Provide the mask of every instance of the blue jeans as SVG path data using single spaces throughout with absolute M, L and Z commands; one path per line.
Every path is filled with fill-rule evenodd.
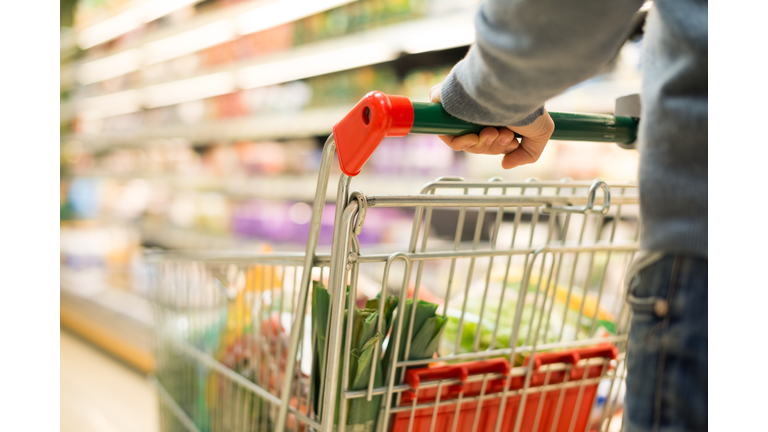
M 628 368 L 624 421 L 624 432 L 651 431 L 707 431 L 708 377 L 707 364 L 708 342 L 708 258 L 679 255 L 666 255 L 641 270 L 631 280 L 627 294 L 627 301 L 633 310 L 627 354 Z

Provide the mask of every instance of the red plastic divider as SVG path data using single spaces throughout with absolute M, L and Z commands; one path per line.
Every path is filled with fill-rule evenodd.
M 512 369 L 506 359 L 501 358 L 428 368 L 414 369 L 406 372 L 405 381 L 412 387 L 401 397 L 401 406 L 434 402 L 437 397 L 437 386 L 422 387 L 424 383 L 448 379 L 459 379 L 459 383 L 442 387 L 440 395 L 440 403 L 452 401 L 438 408 L 433 431 L 451 431 L 455 417 L 457 431 L 471 430 L 477 421 L 476 432 L 494 432 L 506 378 L 488 379 L 483 392 L 483 380 L 467 382 L 470 376 L 497 373 L 507 377 Z M 569 432 L 571 421 L 575 419 L 574 430 L 581 431 L 585 429 L 597 390 L 597 383 L 584 385 L 580 401 L 579 399 L 580 386 L 527 393 L 520 432 L 545 431 Z M 594 358 L 616 359 L 618 351 L 614 345 L 604 344 L 593 347 L 552 353 L 536 353 L 533 358 L 533 370 L 528 390 L 547 385 L 564 383 L 599 377 L 603 371 L 603 365 L 577 365 L 580 360 Z M 513 430 L 522 396 L 512 395 L 507 398 L 502 420 L 502 431 Z M 422 432 L 430 430 L 435 407 L 414 410 L 412 431 Z M 392 432 L 407 432 L 411 421 L 411 412 L 398 412 L 394 417 Z M 512 377 L 508 390 L 521 390 L 525 385 L 525 375 Z M 462 401 L 460 405 L 454 402 L 461 395 L 464 399 L 482 394 L 498 396 L 481 401 Z M 541 371 L 541 366 L 563 363 L 571 367 L 557 370 Z M 531 359 L 525 358 L 526 366 Z M 455 416 L 457 408 L 460 412 Z

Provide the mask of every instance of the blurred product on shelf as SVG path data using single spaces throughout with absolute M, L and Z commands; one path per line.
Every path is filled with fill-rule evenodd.
M 464 167 L 463 174 L 470 178 L 482 178 L 501 177 L 507 180 L 522 181 L 529 178 L 549 179 L 568 178 L 581 180 L 599 178 L 614 179 L 618 181 L 628 181 L 636 179 L 639 156 L 637 152 L 627 151 L 614 145 L 606 145 L 602 143 L 570 142 L 566 141 L 553 141 L 548 144 L 546 149 L 536 163 L 517 167 L 512 170 L 503 170 L 500 161 L 486 155 L 462 154 Z
M 260 113 L 292 113 L 300 111 L 309 105 L 314 93 L 312 86 L 304 81 L 297 81 L 286 84 L 255 88 L 243 91 L 240 97 L 243 104 L 249 114 L 256 115 Z
M 390 176 L 411 176 L 436 177 L 446 172 L 450 172 L 456 175 L 463 175 L 465 171 L 463 164 L 463 157 L 446 146 L 434 136 L 413 134 L 404 137 L 388 138 L 376 149 L 366 167 L 367 172 Z M 415 193 L 420 185 L 414 183 L 413 192 Z
M 235 204 L 232 217 L 232 234 L 284 243 L 288 243 L 300 245 L 306 242 L 311 214 L 311 205 L 301 202 L 272 202 L 251 200 Z M 373 245 L 397 241 L 398 238 L 393 231 L 393 227 L 400 226 L 397 222 L 412 222 L 412 215 L 393 209 L 376 209 L 366 216 L 366 233 L 362 233 L 358 238 L 361 244 Z M 334 217 L 334 205 L 327 205 L 324 211 L 319 239 L 319 245 L 330 245 L 332 240 Z
M 317 142 L 313 139 L 256 142 L 246 141 L 197 147 L 184 139 L 156 140 L 153 146 L 118 148 L 96 155 L 80 148 L 77 158 L 65 159 L 62 163 L 71 177 L 62 182 L 61 219 L 105 219 L 119 221 L 150 222 L 222 236 L 302 244 L 307 236 L 306 206 L 311 199 L 319 156 Z M 530 176 L 552 177 L 552 173 L 577 178 L 631 178 L 637 163 L 637 155 L 601 144 L 572 146 L 567 143 L 554 143 L 538 164 L 510 172 L 504 172 L 496 161 L 474 155 L 453 152 L 432 135 L 411 135 L 404 137 L 387 138 L 368 163 L 365 174 L 352 183 L 371 192 L 381 179 L 403 179 L 404 193 L 417 193 L 422 184 L 447 172 L 456 175 L 487 178 L 496 175 L 521 181 Z M 366 244 L 396 242 L 397 233 L 386 226 L 398 226 L 410 217 L 396 212 L 379 217 L 372 211 L 360 241 Z M 330 244 L 331 219 L 325 221 L 320 244 Z M 333 215 L 332 209 L 327 209 L 326 216 Z
M 94 154 L 85 149 L 79 160 L 71 162 L 62 161 L 63 169 L 72 176 L 120 176 L 152 179 L 161 176 L 195 177 L 201 182 L 206 179 L 222 182 L 242 178 L 256 178 L 261 176 L 302 175 L 314 176 L 320 157 L 320 150 L 315 139 L 303 139 L 272 141 L 254 141 L 240 140 L 229 143 L 214 142 L 203 145 L 194 145 L 186 139 L 152 140 L 151 145 L 135 147 L 118 147 Z M 437 176 L 448 170 L 457 175 L 464 175 L 463 154 L 454 152 L 440 142 L 436 137 L 428 135 L 410 135 L 403 137 L 387 137 L 384 144 L 377 149 L 367 166 L 367 173 L 386 175 L 405 175 L 419 177 Z
M 311 213 L 311 205 L 301 201 L 244 199 L 212 191 L 185 189 L 175 190 L 158 181 L 138 179 L 120 180 L 96 177 L 78 177 L 67 185 L 68 194 L 61 203 L 62 219 L 110 220 L 115 222 L 140 224 L 151 223 L 191 230 L 221 236 L 230 236 L 299 245 L 306 241 Z M 366 220 L 366 232 L 359 237 L 361 244 L 376 244 L 400 241 L 395 228 L 411 222 L 413 216 L 394 209 L 374 209 Z M 329 205 L 324 214 L 320 240 L 320 245 L 330 245 L 333 225 L 333 205 Z
M 361 95 L 366 93 L 372 88 L 385 88 L 392 92 L 396 92 L 398 88 L 398 80 L 395 70 L 389 65 L 379 65 L 313 77 L 306 80 L 312 91 L 312 98 L 308 107 L 332 106 L 342 104 L 352 106 Z
M 135 178 L 124 181 L 86 177 L 77 177 L 68 184 L 67 202 L 71 212 L 71 219 L 90 220 L 98 219 L 102 217 L 112 219 L 126 221 L 135 220 L 145 212 L 154 192 L 147 181 Z
M 639 156 L 638 152 L 630 152 L 622 149 L 617 146 L 604 146 L 597 143 L 553 142 L 556 146 L 553 152 L 557 155 L 552 164 L 551 171 L 553 176 L 561 178 L 566 177 L 581 179 L 590 178 L 603 178 L 629 181 L 636 178 Z
M 448 64 L 429 68 L 421 68 L 410 70 L 403 80 L 400 93 L 413 101 L 420 102 L 430 102 L 429 97 L 429 93 L 432 87 L 443 81 L 454 65 Z
M 121 223 L 96 221 L 63 221 L 60 228 L 60 269 L 61 287 L 71 293 L 87 297 L 112 289 L 127 291 L 142 295 L 146 292 L 147 285 L 144 270 L 143 250 L 139 231 L 133 226 Z
M 297 140 L 286 142 L 240 142 L 234 145 L 215 145 L 203 148 L 193 148 L 187 141 L 173 140 L 158 146 L 116 149 L 95 159 L 95 169 L 82 171 L 76 164 L 70 170 L 75 176 L 61 184 L 62 219 L 101 219 L 139 223 L 147 221 L 214 234 L 298 244 L 307 239 L 310 208 L 306 202 L 285 200 L 290 194 L 279 200 L 252 199 L 262 194 L 258 187 L 251 190 L 252 186 L 270 187 L 270 176 L 283 183 L 285 175 L 301 175 L 304 179 L 297 185 L 312 190 L 318 155 L 315 140 Z M 397 174 L 413 175 L 435 173 L 454 159 L 454 152 L 425 137 L 411 136 L 391 139 L 389 145 L 381 147 L 382 156 L 371 167 L 371 172 L 384 175 Z M 366 221 L 368 229 L 360 238 L 361 243 L 371 244 L 392 241 L 399 236 L 387 231 L 410 217 L 400 212 L 376 209 Z M 334 212 L 328 209 L 320 244 L 330 244 Z M 409 161 L 400 165 L 395 161 Z
M 234 148 L 237 153 L 243 174 L 245 175 L 307 174 L 315 171 L 317 163 L 316 158 L 318 150 L 315 141 L 306 139 L 280 142 L 254 142 L 242 141 L 236 144 Z
M 110 224 L 94 221 L 69 221 L 61 225 L 60 238 L 61 264 L 75 270 L 94 267 L 103 268 L 125 266 L 129 264 L 139 250 L 139 235 L 134 228 L 121 224 Z

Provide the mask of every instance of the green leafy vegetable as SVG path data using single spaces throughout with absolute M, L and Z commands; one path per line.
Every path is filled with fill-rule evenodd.
M 445 317 L 435 315 L 438 305 L 418 299 L 416 306 L 413 322 L 412 335 L 407 360 L 419 360 L 432 358 L 437 350 L 441 335 L 446 323 Z M 403 313 L 403 327 L 398 350 L 397 361 L 404 361 L 406 344 L 408 339 L 408 332 L 413 304 L 413 299 L 406 299 Z M 394 339 L 390 339 L 383 361 L 385 370 L 391 366 L 395 344 Z M 399 383 L 403 371 L 398 369 L 394 382 Z M 395 323 L 391 338 L 395 337 L 397 330 L 397 324 Z
M 368 300 L 364 309 L 353 308 L 352 329 L 348 387 L 353 390 L 359 390 L 367 388 L 372 372 L 374 375 L 374 387 L 383 386 L 384 369 L 381 361 L 377 361 L 373 370 L 375 354 L 381 355 L 383 341 L 391 326 L 391 320 L 399 298 L 387 295 L 383 306 L 384 318 L 380 332 L 378 331 L 380 299 Z M 327 327 L 330 304 L 330 296 L 326 288 L 315 282 L 312 299 L 312 317 L 313 333 L 317 339 L 313 361 L 313 372 L 312 391 L 315 411 L 319 411 L 321 380 L 320 372 L 324 370 L 324 359 L 326 347 Z M 350 430 L 361 431 L 375 431 L 382 395 L 377 395 L 370 402 L 365 398 L 356 398 L 349 401 L 347 420 Z M 336 425 L 339 420 L 339 405 L 341 389 L 341 379 L 337 384 L 337 407 L 334 419 Z M 347 291 L 346 306 L 343 327 L 346 331 L 350 304 L 355 304 L 349 300 Z M 346 348 L 346 338 L 342 338 L 342 354 Z M 343 372 L 343 355 L 342 362 L 339 366 L 339 371 Z

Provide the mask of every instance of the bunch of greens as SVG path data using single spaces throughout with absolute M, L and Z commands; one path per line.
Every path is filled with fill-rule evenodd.
M 374 373 L 374 387 L 383 386 L 384 369 L 382 361 L 377 361 L 373 371 L 374 354 L 382 352 L 382 343 L 390 328 L 393 314 L 399 299 L 393 296 L 387 296 L 384 301 L 383 309 L 384 315 L 380 333 L 378 330 L 380 298 L 369 300 L 363 309 L 353 308 L 352 319 L 352 329 L 348 385 L 351 390 L 365 389 L 368 385 L 371 373 Z M 328 318 L 331 298 L 326 288 L 315 282 L 312 297 L 312 331 L 317 338 L 313 360 L 313 373 L 312 390 L 315 412 L 319 412 L 319 402 L 322 397 L 321 390 L 321 371 L 325 371 L 325 361 Z M 350 399 L 346 423 L 357 431 L 375 431 L 382 396 L 374 396 L 370 402 L 365 398 Z M 347 291 L 345 302 L 344 330 L 346 330 L 350 309 L 350 299 Z M 337 384 L 337 402 L 334 423 L 338 424 L 340 394 L 341 390 L 341 379 Z M 346 349 L 346 338 L 342 338 L 342 354 Z M 343 355 L 342 363 L 338 366 L 340 373 L 343 369 Z
M 427 301 L 417 300 L 407 360 L 420 360 L 432 358 L 437 350 L 441 335 L 446 325 L 446 317 L 435 315 L 438 305 Z M 397 362 L 406 360 L 405 352 L 413 305 L 413 299 L 406 299 L 403 314 L 403 328 L 398 350 Z M 383 361 L 386 371 L 391 364 L 395 345 L 393 340 L 390 340 Z M 403 371 L 398 369 L 395 378 L 395 383 L 400 382 Z M 393 339 L 397 331 L 397 324 L 395 324 L 392 334 Z
M 398 298 L 393 296 L 387 296 L 384 305 L 384 320 L 382 324 L 382 332 L 377 332 L 380 298 L 367 301 L 364 309 L 358 311 L 354 314 L 352 342 L 354 347 L 351 352 L 350 361 L 350 374 L 349 385 L 351 390 L 358 390 L 365 389 L 368 385 L 373 364 L 374 354 L 381 355 L 384 337 L 389 331 L 393 313 L 397 306 Z M 365 398 L 358 398 L 350 400 L 349 404 L 347 424 L 356 426 L 355 430 L 371 431 L 375 430 L 382 396 L 373 396 L 370 402 Z M 373 386 L 378 387 L 382 386 L 384 381 L 384 373 L 383 362 L 378 360 L 375 368 Z M 357 346 L 354 345 L 357 340 Z

